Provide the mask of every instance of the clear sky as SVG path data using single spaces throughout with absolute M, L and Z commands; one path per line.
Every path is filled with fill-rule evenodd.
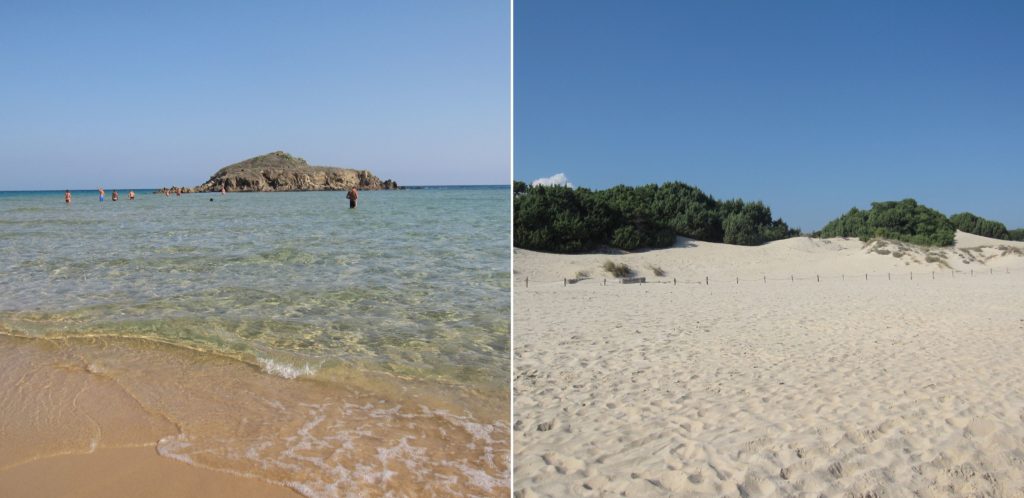
M 601 188 L 678 180 L 694 185 L 717 198 L 761 199 L 792 226 L 814 231 L 854 206 L 868 208 L 871 201 L 912 198 L 948 214 L 967 210 L 1006 223 L 1011 229 L 1024 224 L 1024 3 L 1007 1 L 964 2 L 936 1 L 867 2 L 827 1 L 773 2 L 753 1 L 515 1 L 515 178 L 526 182 L 560 173 L 577 186 Z
M 367 169 L 405 185 L 444 184 L 508 184 L 510 135 L 509 2 L 482 0 L 81 2 L 3 1 L 0 12 L 0 190 L 199 185 L 221 166 L 280 149 L 316 164 Z

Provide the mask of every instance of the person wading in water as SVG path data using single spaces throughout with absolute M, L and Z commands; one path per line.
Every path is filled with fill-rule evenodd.
M 349 201 L 350 205 L 350 209 L 356 208 L 358 197 L 358 192 L 354 186 L 348 192 L 346 197 Z

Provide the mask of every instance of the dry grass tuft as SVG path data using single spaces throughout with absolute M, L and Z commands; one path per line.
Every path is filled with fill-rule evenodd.
M 1001 251 L 1001 256 L 1013 255 L 1020 256 L 1024 256 L 1024 249 L 1018 247 L 1001 245 L 996 248 Z
M 654 264 L 648 264 L 647 267 L 653 272 L 655 276 L 662 277 L 666 276 L 668 274 L 661 267 L 653 265 Z
M 633 270 L 629 266 L 623 263 L 617 264 L 609 260 L 603 264 L 602 268 L 613 275 L 614 277 L 619 278 L 627 277 L 633 274 Z

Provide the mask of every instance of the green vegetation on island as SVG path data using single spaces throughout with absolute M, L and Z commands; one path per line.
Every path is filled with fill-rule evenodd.
M 745 202 L 739 199 L 719 201 L 692 186 L 677 182 L 632 187 L 621 185 L 605 190 L 593 190 L 560 186 L 530 186 L 518 181 L 514 183 L 514 245 L 522 248 L 563 253 L 581 252 L 603 245 L 629 250 L 645 247 L 654 248 L 672 246 L 677 235 L 705 241 L 745 245 L 754 245 L 798 235 L 800 230 L 792 229 L 780 219 L 772 219 L 770 209 L 761 202 Z

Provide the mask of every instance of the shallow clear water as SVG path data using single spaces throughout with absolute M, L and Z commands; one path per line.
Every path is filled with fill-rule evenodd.
M 103 447 L 150 445 L 167 458 L 286 485 L 309 497 L 372 496 L 509 496 L 509 324 L 510 320 L 509 189 L 505 188 L 438 188 L 362 193 L 355 211 L 338 192 L 161 196 L 137 189 L 138 199 L 99 202 L 95 192 L 75 192 L 72 206 L 63 203 L 63 192 L 0 194 L 0 364 L 0 470 L 50 455 L 90 452 Z
M 507 187 L 466 187 L 362 192 L 358 209 L 350 210 L 342 192 L 192 194 L 168 197 L 139 189 L 133 202 L 122 189 L 120 200 L 99 202 L 97 192 L 75 192 L 71 206 L 65 205 L 62 192 L 0 193 L 0 324 L 19 335 L 41 336 L 109 335 L 144 338 L 221 353 L 264 366 L 265 371 L 286 377 L 300 375 L 329 377 L 334 369 L 361 369 L 459 385 L 495 387 L 507 384 L 509 349 L 509 196 Z

